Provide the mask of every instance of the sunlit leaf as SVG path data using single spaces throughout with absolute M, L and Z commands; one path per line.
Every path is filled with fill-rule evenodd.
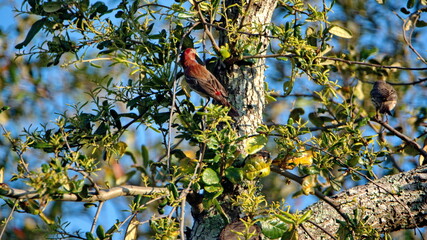
M 260 154 L 256 154 L 256 155 L 248 157 L 243 168 L 245 176 L 247 179 L 252 180 L 256 178 L 261 178 L 269 175 L 271 170 L 270 171 L 270 167 L 271 163 L 265 161 L 264 157 L 259 155 Z
M 314 194 L 315 190 L 314 188 L 316 187 L 317 183 L 317 179 L 315 175 L 310 175 L 305 177 L 304 177 L 301 185 L 302 189 L 302 191 L 305 195 Z
M 339 37 L 349 39 L 353 37 L 351 31 L 343 27 L 335 25 L 334 25 L 329 28 L 329 32 L 334 35 Z
M 271 239 L 274 239 L 279 238 L 289 229 L 289 225 L 285 223 L 277 218 L 274 218 L 270 219 L 262 219 L 260 222 L 262 233 L 267 237 Z
M 138 227 L 140 223 L 137 219 L 137 215 L 134 215 L 134 216 L 131 220 L 126 230 L 126 234 L 124 240 L 132 240 L 137 239 L 138 233 Z
M 259 135 L 246 139 L 245 144 L 245 149 L 248 154 L 252 154 L 257 152 L 263 148 L 267 144 L 268 140 L 268 138 L 263 135 Z
M 202 180 L 205 184 L 210 185 L 219 184 L 220 180 L 217 173 L 212 169 L 211 168 L 207 168 L 203 171 L 202 176 Z

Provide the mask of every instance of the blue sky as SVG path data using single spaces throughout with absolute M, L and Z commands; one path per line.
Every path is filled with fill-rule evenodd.
M 15 19 L 15 14 L 13 11 L 13 5 L 20 7 L 20 1 L 3 1 L 0 5 L 0 13 L 2 17 L 2 21 L 0 21 L 0 30 L 7 32 L 14 32 L 13 30 L 16 24 Z M 127 205 L 126 199 L 122 198 L 107 202 L 101 214 L 101 218 L 105 227 L 113 225 L 116 218 L 123 218 L 126 213 L 121 212 L 114 206 L 121 205 Z M 87 230 L 90 228 L 91 218 L 82 218 L 77 214 L 86 210 L 82 206 L 82 205 L 70 203 L 65 203 L 66 209 L 72 209 L 73 214 L 64 219 L 73 222 L 72 228 L 75 229 L 83 228 L 83 230 Z M 317 198 L 311 196 L 295 199 L 288 198 L 286 203 L 300 210 L 317 201 Z M 133 147 L 137 147 L 141 144 L 151 144 L 154 142 L 151 138 L 153 132 L 146 131 L 143 127 L 138 129 L 138 139 L 137 146 L 131 146 Z M 379 53 L 383 52 L 392 51 L 392 45 L 386 44 L 377 44 L 382 40 L 368 35 L 364 37 L 364 41 L 371 43 L 374 46 L 379 46 Z M 66 104 L 70 104 L 72 99 L 66 98 L 65 97 L 54 100 L 59 102 L 56 104 L 62 108 L 61 110 L 52 107 L 50 110 L 52 114 L 52 120 L 57 117 L 52 113 L 61 112 L 67 109 Z M 419 96 L 408 100 L 413 102 L 417 105 L 427 105 L 427 100 L 426 93 L 418 93 L 411 96 Z M 303 93 L 308 89 L 312 87 L 312 85 L 307 85 L 307 81 L 302 81 L 297 83 L 293 92 L 294 93 Z M 47 78 L 51 77 L 54 74 L 67 74 L 61 69 L 56 67 L 52 70 L 46 71 L 43 76 Z M 281 92 L 282 82 L 271 82 L 270 87 L 277 89 Z M 267 78 L 274 77 L 277 73 L 271 68 L 267 72 Z M 290 98 L 285 100 L 288 106 L 292 106 L 294 100 Z M 285 121 L 288 117 L 288 114 L 285 112 L 280 118 Z M 342 17 L 338 8 L 336 11 L 336 18 Z M 15 39 L 12 34 L 11 39 L 1 39 L 8 41 Z M 95 208 L 92 208 L 90 216 L 93 216 Z M 18 42 L 11 42 L 10 45 L 15 46 Z M 410 165 L 404 165 L 405 169 L 411 167 Z M 373 132 L 367 132 L 368 136 Z M 21 130 L 15 129 L 16 132 Z M 395 23 L 399 23 L 397 19 Z M 14 215 L 18 216 L 19 214 Z

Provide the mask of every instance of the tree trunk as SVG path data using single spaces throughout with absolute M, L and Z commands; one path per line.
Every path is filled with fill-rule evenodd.
M 230 100 L 238 109 L 241 116 L 238 121 L 238 126 L 239 134 L 243 136 L 255 134 L 257 128 L 262 122 L 262 118 L 265 102 L 264 82 L 265 78 L 264 73 L 266 68 L 265 63 L 265 59 L 256 59 L 253 65 L 249 66 L 242 64 L 234 64 L 227 66 L 227 83 L 230 93 Z M 231 50 L 236 49 L 241 52 L 242 41 L 251 41 L 252 46 L 259 46 L 260 53 L 264 53 L 270 42 L 270 38 L 264 37 L 268 32 L 265 28 L 270 24 L 274 9 L 276 8 L 277 0 L 267 0 L 259 1 L 247 0 L 244 6 L 240 6 L 241 0 L 226 0 L 226 6 L 231 6 L 235 5 L 235 7 L 229 7 L 226 13 L 228 19 L 232 19 L 230 22 L 234 25 L 239 27 L 238 33 L 234 35 L 227 32 L 221 32 L 220 41 L 220 45 L 229 44 Z M 225 25 L 231 23 L 223 23 Z M 250 35 L 246 33 L 255 34 Z
M 228 88 L 230 101 L 241 114 L 237 121 L 237 128 L 241 136 L 250 135 L 255 133 L 257 128 L 262 122 L 262 116 L 265 102 L 264 85 L 265 59 L 257 59 L 253 65 L 242 65 L 233 61 L 225 63 L 225 68 L 219 71 L 225 73 L 226 77 L 221 79 Z M 265 52 L 269 43 L 269 39 L 261 36 L 266 34 L 266 26 L 270 23 L 273 12 L 276 6 L 277 0 L 266 0 L 260 1 L 246 0 L 242 7 L 242 0 L 225 0 L 226 6 L 236 5 L 233 7 L 227 7 L 226 15 L 230 21 L 223 20 L 223 25 L 228 29 L 227 25 L 233 24 L 234 26 L 238 26 L 238 33 L 233 33 L 234 37 L 230 32 L 220 32 L 220 38 L 219 45 L 224 47 L 227 43 L 230 47 L 230 51 L 233 55 L 235 49 L 239 49 L 238 45 L 243 41 L 253 41 L 251 45 L 260 46 L 260 53 Z M 195 216 L 193 227 L 190 234 L 190 239 L 218 239 L 222 229 L 226 226 L 226 222 L 215 213 L 210 212 L 209 214 Z M 230 206 L 225 202 L 222 206 L 231 221 L 238 219 L 240 213 L 238 208 Z M 238 60 L 238 53 L 230 59 Z M 239 190 L 234 189 L 232 194 L 238 194 Z M 241 32 L 251 33 L 260 35 L 248 35 Z M 239 42 L 234 40 L 238 38 Z
M 411 229 L 426 226 L 427 222 L 427 166 L 410 171 L 384 177 L 362 186 L 354 187 L 344 192 L 338 194 L 332 198 L 341 211 L 353 218 L 353 210 L 357 208 L 362 212 L 363 217 L 368 216 L 367 224 L 372 227 L 380 233 L 384 233 L 396 231 L 402 229 Z M 336 220 L 343 220 L 336 210 L 324 201 L 320 201 L 305 209 L 313 212 L 311 220 L 333 235 L 337 232 L 339 226 Z M 331 239 L 324 231 L 310 223 L 304 223 L 304 227 L 309 232 L 311 236 L 316 236 L 316 239 Z M 304 230 L 300 228 L 299 231 L 300 239 L 311 239 Z

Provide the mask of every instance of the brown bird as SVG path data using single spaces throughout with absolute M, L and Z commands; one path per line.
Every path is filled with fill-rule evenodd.
M 212 73 L 206 69 L 206 67 L 200 64 L 196 60 L 196 49 L 188 48 L 182 53 L 180 61 L 184 69 L 184 73 L 186 81 L 190 87 L 192 89 L 204 97 L 214 99 L 214 101 L 224 106 L 230 107 L 229 116 L 240 116 L 236 110 L 227 100 L 228 94 L 227 90 L 224 87 Z
M 392 115 L 391 112 L 395 107 L 398 99 L 396 91 L 391 85 L 387 83 L 383 80 L 379 80 L 374 83 L 374 84 L 372 89 L 370 93 L 372 102 L 376 108 L 377 113 Z

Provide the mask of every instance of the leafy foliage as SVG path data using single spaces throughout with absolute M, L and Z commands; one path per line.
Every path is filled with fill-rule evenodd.
M 374 179 L 381 175 L 392 173 L 397 163 L 393 156 L 405 161 L 411 149 L 408 143 L 386 139 L 383 132 L 369 121 L 374 112 L 367 99 L 368 82 L 376 78 L 386 78 L 398 83 L 408 76 L 412 81 L 422 75 L 412 72 L 406 75 L 397 69 L 409 66 L 424 66 L 426 60 L 413 51 L 420 61 L 415 60 L 402 46 L 390 53 L 375 44 L 366 44 L 362 38 L 372 30 L 354 28 L 359 24 L 353 1 L 336 1 L 320 4 L 296 0 L 279 0 L 274 21 L 263 25 L 239 25 L 227 13 L 236 10 L 243 15 L 251 6 L 246 3 L 228 5 L 223 1 L 176 1 L 166 6 L 158 2 L 124 1 L 108 5 L 102 2 L 60 0 L 62 1 L 26 0 L 18 13 L 31 17 L 32 23 L 27 25 L 27 34 L 15 47 L 20 57 L 30 60 L 35 58 L 41 62 L 29 64 L 31 70 L 37 70 L 43 64 L 49 67 L 60 65 L 81 78 L 74 86 L 87 92 L 87 98 L 59 114 L 56 120 L 38 127 L 26 127 L 21 138 L 5 130 L 5 136 L 16 155 L 16 170 L 9 169 L 12 185 L 25 186 L 38 195 L 36 199 L 4 200 L 13 210 L 39 216 L 47 226 L 46 235 L 91 239 L 107 239 L 119 234 L 125 224 L 131 226 L 146 225 L 150 227 L 150 237 L 158 239 L 176 239 L 183 236 L 185 201 L 189 202 L 196 215 L 218 216 L 224 224 L 231 224 L 230 213 L 236 209 L 245 216 L 239 220 L 244 226 L 243 231 L 234 231 L 239 236 L 249 238 L 257 235 L 250 227 L 259 226 L 267 238 L 297 239 L 298 228 L 312 216 L 310 211 L 300 213 L 281 200 L 279 186 L 272 184 L 279 176 L 270 172 L 271 165 L 292 171 L 301 177 L 300 186 L 288 194 L 296 198 L 320 192 L 328 196 L 342 190 L 347 183 L 357 184 L 364 178 Z M 214 104 L 199 106 L 178 83 L 182 76 L 179 66 L 179 55 L 182 49 L 202 45 L 204 52 L 215 56 L 208 62 L 215 67 L 234 63 L 240 67 L 253 67 L 258 55 L 275 56 L 266 63 L 276 66 L 272 76 L 275 91 L 268 92 L 268 105 L 265 124 L 258 126 L 257 132 L 250 136 L 240 135 L 236 120 L 227 115 L 228 109 Z M 92 230 L 72 232 L 59 220 L 63 209 L 50 211 L 45 208 L 68 195 L 83 200 L 99 195 L 102 190 L 126 184 L 166 189 L 160 192 L 128 193 L 135 198 L 129 202 L 128 217 L 118 220 L 111 226 L 94 220 Z M 341 239 L 378 238 L 381 234 L 369 225 L 364 212 L 356 208 L 350 222 L 341 221 L 337 234 Z M 411 41 L 415 29 L 427 26 L 420 17 L 425 15 L 424 2 L 409 1 L 401 9 L 405 38 L 402 43 L 413 47 Z M 396 116 L 407 114 L 413 116 L 409 122 L 396 118 L 392 124 L 406 126 L 401 130 L 413 135 L 424 136 L 420 129 L 426 118 L 426 109 L 422 102 L 404 110 L 398 107 Z M 214 54 L 206 44 L 206 26 L 227 40 Z M 2 78 L 4 86 L 20 81 L 14 74 L 24 65 L 11 61 L 9 67 L 10 79 Z M 268 53 L 263 52 L 259 40 L 261 36 L 272 40 Z M 141 131 L 153 142 L 150 147 L 138 141 L 137 131 Z M 2 107 L 1 116 L 21 109 L 17 106 Z M 346 20 L 334 15 L 334 7 L 339 7 Z M 274 114 L 278 106 L 286 106 L 286 114 Z M 364 18 L 375 26 L 377 20 L 365 13 Z M 145 222 L 135 218 L 144 214 L 151 215 Z M 401 86 L 401 94 L 411 93 L 406 86 Z M 291 104 L 285 100 L 295 96 L 299 97 Z M 125 234 L 136 236 L 129 226 Z M 2 191 L 7 195 L 9 186 L 2 186 Z M 396 36 L 386 36 L 390 40 L 399 41 Z M 374 7 L 383 9 L 381 0 Z M 34 151 L 42 158 L 37 161 Z M 261 192 L 264 186 L 270 193 Z M 100 199 L 99 212 L 104 200 Z M 359 4 L 356 9 L 366 9 Z

